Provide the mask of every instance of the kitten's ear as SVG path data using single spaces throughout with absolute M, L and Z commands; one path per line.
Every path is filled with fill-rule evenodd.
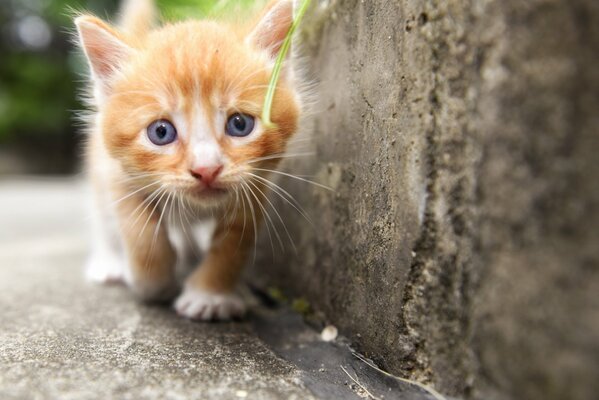
M 270 5 L 265 14 L 259 21 L 247 38 L 247 41 L 256 48 L 266 51 L 272 59 L 276 58 L 286 36 L 293 22 L 293 2 L 290 0 L 279 0 Z
M 127 45 L 121 35 L 115 30 L 101 20 L 97 18 L 89 16 L 80 16 L 75 21 L 77 28 L 80 42 L 90 65 L 93 77 L 97 84 L 103 92 L 109 90 L 111 77 L 118 71 L 122 64 L 130 58 L 134 51 L 131 47 Z

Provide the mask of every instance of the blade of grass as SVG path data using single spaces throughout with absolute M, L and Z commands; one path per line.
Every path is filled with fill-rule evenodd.
M 293 34 L 301 21 L 310 3 L 310 0 L 303 0 L 294 19 L 281 47 L 280 51 L 275 62 L 267 90 L 262 115 L 262 123 L 267 127 L 272 127 L 275 125 L 271 120 L 271 110 L 275 92 L 284 60 L 289 50 L 291 43 Z

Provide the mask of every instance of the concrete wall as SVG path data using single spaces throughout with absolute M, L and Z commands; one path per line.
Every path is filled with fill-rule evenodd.
M 598 162 L 599 130 L 599 3 L 595 0 L 421 0 L 319 1 L 308 17 L 302 35 L 310 70 L 317 80 L 315 115 L 306 122 L 311 141 L 298 143 L 291 151 L 312 151 L 316 155 L 286 160 L 285 170 L 312 178 L 334 188 L 333 193 L 285 177 L 279 181 L 301 204 L 313 220 L 313 226 L 283 200 L 277 201 L 297 250 L 271 252 L 268 236 L 264 234 L 252 276 L 259 285 L 280 287 L 291 296 L 303 296 L 361 350 L 390 372 L 431 383 L 446 394 L 484 399 L 590 399 L 598 389 L 595 377 L 599 376 L 599 196 Z

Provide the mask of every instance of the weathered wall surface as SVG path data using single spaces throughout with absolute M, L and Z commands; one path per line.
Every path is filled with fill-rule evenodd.
M 483 79 L 476 116 L 482 141 L 483 157 L 478 173 L 480 226 L 476 233 L 481 242 L 477 254 L 480 265 L 481 287 L 474 298 L 474 345 L 482 376 L 506 398 L 541 399 L 589 399 L 597 397 L 599 369 L 599 222 L 599 68 L 599 1 L 574 0 L 568 1 L 497 2 L 489 10 L 489 15 L 502 15 L 502 22 L 495 22 L 498 32 L 496 42 L 486 53 L 482 73 Z
M 429 382 L 448 394 L 485 399 L 590 399 L 598 390 L 595 377 L 599 375 L 599 210 L 599 180 L 597 176 L 599 141 L 599 5 L 595 0 L 513 0 L 381 1 L 340 0 L 319 2 L 306 22 L 303 35 L 311 71 L 318 80 L 316 114 L 307 122 L 312 141 L 299 143 L 292 152 L 313 151 L 315 156 L 286 160 L 285 170 L 307 176 L 334 188 L 333 193 L 285 177 L 279 181 L 309 213 L 313 226 L 285 201 L 277 201 L 297 250 L 273 255 L 265 233 L 256 265 L 258 283 L 280 287 L 289 294 L 304 296 L 365 353 L 393 373 Z

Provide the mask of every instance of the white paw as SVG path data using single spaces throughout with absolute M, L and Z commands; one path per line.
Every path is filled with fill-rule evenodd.
M 95 253 L 91 255 L 86 264 L 85 271 L 85 275 L 87 280 L 95 283 L 104 284 L 124 283 L 125 266 L 123 261 L 118 256 L 114 255 L 98 253 Z
M 202 321 L 217 320 L 229 320 L 236 317 L 241 317 L 245 312 L 245 305 L 242 299 L 238 296 L 232 293 L 222 294 L 212 293 L 196 289 L 185 288 L 184 292 L 177 298 L 174 306 L 177 312 L 180 316 L 194 320 Z

